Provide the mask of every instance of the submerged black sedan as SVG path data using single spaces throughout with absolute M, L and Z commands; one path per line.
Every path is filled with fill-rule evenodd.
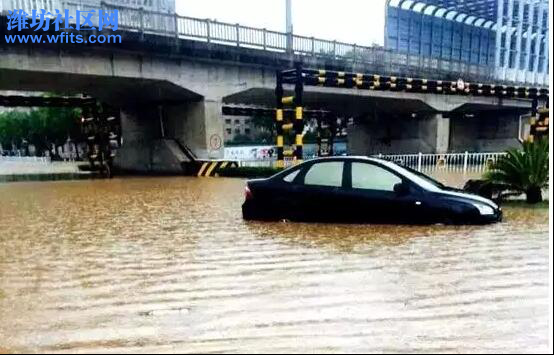
M 309 221 L 363 223 L 454 224 L 481 224 L 502 221 L 502 211 L 495 203 L 488 199 L 446 186 L 421 173 L 385 160 L 365 157 L 330 157 L 311 160 L 285 170 L 269 178 L 248 181 L 245 192 L 245 201 L 242 207 L 244 219 Z

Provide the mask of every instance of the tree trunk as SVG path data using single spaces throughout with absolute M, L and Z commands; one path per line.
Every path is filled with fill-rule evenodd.
M 543 201 L 541 188 L 539 187 L 530 187 L 526 192 L 526 199 L 527 203 L 534 204 L 538 203 Z

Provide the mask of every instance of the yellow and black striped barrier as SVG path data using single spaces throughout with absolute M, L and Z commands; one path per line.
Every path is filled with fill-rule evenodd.
M 240 165 L 235 161 L 196 161 L 197 166 L 196 177 L 218 177 L 221 171 L 230 168 L 236 168 Z
M 229 116 L 268 116 L 275 117 L 276 108 L 272 108 L 257 106 L 231 105 L 224 105 L 222 108 L 222 114 Z M 303 110 L 304 119 L 329 119 L 337 116 L 337 113 L 328 110 L 316 109 L 311 109 L 307 110 Z M 289 121 L 293 122 L 296 116 L 296 111 L 293 107 L 288 109 L 283 109 L 283 120 Z
M 316 69 L 302 69 L 302 80 L 304 85 L 373 90 L 413 92 L 418 93 L 429 93 L 454 95 L 490 96 L 508 98 L 547 99 L 549 95 L 549 89 L 545 88 L 524 86 L 517 86 L 498 84 L 493 84 L 466 82 L 462 80 L 452 81 L 435 80 L 419 78 L 403 77 L 335 71 Z M 284 76 L 283 83 L 294 84 L 293 78 L 288 70 L 288 76 Z

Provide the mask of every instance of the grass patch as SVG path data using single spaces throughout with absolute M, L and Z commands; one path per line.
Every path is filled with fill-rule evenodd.
M 219 176 L 224 177 L 250 178 L 264 178 L 269 177 L 283 170 L 281 169 L 269 167 L 239 167 L 237 168 L 230 168 L 224 169 L 218 172 Z

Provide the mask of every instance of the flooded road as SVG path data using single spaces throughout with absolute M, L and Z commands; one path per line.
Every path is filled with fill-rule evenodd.
M 236 179 L 157 178 L 132 178 L 107 181 L 82 181 L 0 184 L 0 351 L 17 352 L 342 352 L 522 352 L 548 351 L 548 209 L 505 208 L 505 223 L 487 226 L 449 227 L 378 226 L 243 222 L 240 212 L 244 181 Z

